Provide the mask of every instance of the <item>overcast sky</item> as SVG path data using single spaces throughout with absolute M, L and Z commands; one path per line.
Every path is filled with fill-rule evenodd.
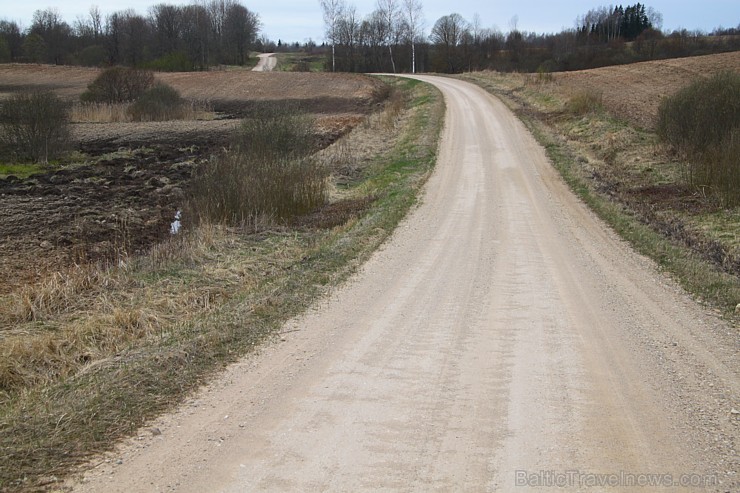
M 512 21 L 516 16 L 518 29 L 543 33 L 559 32 L 564 28 L 572 28 L 577 17 L 596 7 L 613 4 L 632 5 L 638 0 L 619 1 L 579 0 L 540 1 L 522 0 L 422 0 L 427 33 L 439 17 L 455 12 L 471 21 L 475 13 L 479 14 L 484 27 L 495 27 L 505 32 L 511 29 Z M 263 34 L 272 40 L 297 41 L 302 42 L 310 38 L 320 43 L 323 38 L 323 19 L 318 0 L 242 0 L 242 4 L 254 12 L 258 13 L 263 24 Z M 663 29 L 669 31 L 677 28 L 698 29 L 710 31 L 717 27 L 737 27 L 740 23 L 740 0 L 650 0 L 641 2 L 663 14 Z M 29 27 L 34 10 L 55 7 L 67 22 L 72 24 L 78 16 L 86 16 L 91 5 L 98 5 L 103 14 L 131 8 L 141 14 L 146 14 L 149 7 L 157 3 L 188 4 L 196 2 L 185 0 L 64 0 L 53 2 L 46 0 L 0 0 L 0 19 L 19 21 L 23 27 Z M 375 8 L 376 0 L 349 0 L 363 17 Z

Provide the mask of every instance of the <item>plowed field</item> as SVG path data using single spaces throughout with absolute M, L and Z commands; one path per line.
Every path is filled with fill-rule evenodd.
M 316 132 L 322 143 L 329 143 L 361 121 L 364 114 L 371 112 L 382 97 L 382 83 L 369 77 L 354 75 L 277 73 L 255 73 L 243 70 L 222 70 L 209 72 L 156 74 L 156 78 L 173 86 L 188 100 L 205 103 L 216 112 L 216 119 L 143 123 L 74 123 L 72 131 L 83 157 L 72 165 L 23 179 L 0 176 L 0 294 L 9 292 L 18 286 L 42 278 L 50 272 L 80 262 L 115 259 L 116 255 L 144 250 L 169 234 L 170 223 L 184 199 L 184 192 L 194 169 L 216 150 L 224 146 L 231 130 L 256 105 L 286 101 L 316 116 Z M 67 100 L 76 101 L 100 71 L 87 68 L 8 64 L 0 66 L 0 100 L 18 91 L 41 88 L 52 90 Z
M 604 105 L 616 115 L 644 128 L 650 128 L 655 124 L 661 99 L 674 93 L 695 79 L 716 74 L 718 70 L 729 70 L 740 71 L 740 51 L 705 56 L 655 61 L 580 71 L 560 73 L 556 75 L 556 82 L 566 91 L 586 90 L 599 92 L 603 97 Z

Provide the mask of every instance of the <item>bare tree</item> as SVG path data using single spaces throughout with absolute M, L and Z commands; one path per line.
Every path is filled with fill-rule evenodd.
M 173 53 L 182 47 L 181 37 L 183 28 L 183 19 L 182 8 L 174 5 L 161 3 L 150 7 L 149 12 L 150 21 L 156 34 L 156 42 L 155 53 L 159 56 Z
M 13 62 L 23 55 L 23 47 L 24 37 L 18 23 L 2 20 L 0 20 L 0 40 L 4 39 L 4 40 L 7 45 L 9 60 L 7 60 Z
M 432 42 L 436 44 L 444 50 L 448 72 L 454 73 L 459 69 L 458 56 L 458 46 L 462 44 L 468 31 L 468 23 L 460 14 L 455 13 L 441 17 L 435 24 L 431 32 L 430 38 Z
M 225 14 L 223 29 L 224 44 L 227 50 L 227 54 L 230 58 L 231 63 L 242 65 L 246 62 L 250 45 L 256 40 L 260 25 L 259 16 L 255 13 L 250 11 L 245 7 L 238 3 L 233 3 L 227 7 Z
M 94 39 L 98 39 L 103 33 L 103 24 L 102 15 L 98 6 L 94 5 L 89 8 L 89 24 L 91 28 Z
M 62 18 L 58 10 L 54 8 L 49 8 L 45 10 L 36 10 L 33 15 L 32 24 L 29 33 L 37 35 L 41 37 L 47 47 L 47 58 L 49 62 L 56 64 L 61 64 L 68 52 L 70 41 L 72 37 L 72 29 Z
M 399 18 L 401 13 L 398 0 L 377 0 L 377 9 L 385 25 L 385 29 L 386 37 L 385 41 L 388 47 L 393 73 L 396 73 L 396 67 L 393 52 L 393 45 L 397 43 L 399 36 Z
M 336 71 L 336 45 L 338 38 L 338 30 L 339 22 L 346 7 L 345 0 L 319 0 L 324 15 L 324 21 L 326 25 L 326 36 L 332 47 L 332 72 Z
M 99 10 L 97 6 L 91 6 L 88 17 L 78 16 L 73 25 L 73 33 L 79 38 L 87 39 L 85 41 L 97 41 L 102 34 L 102 18 Z
M 360 37 L 360 25 L 355 5 L 350 5 L 345 8 L 337 27 L 339 45 L 347 47 L 348 64 L 344 68 L 350 71 L 355 71 L 356 65 L 356 55 L 355 51 Z
M 472 23 L 470 25 L 471 32 L 473 39 L 473 43 L 478 44 L 481 39 L 482 26 L 482 22 L 481 17 L 479 13 L 475 13 L 473 17 Z
M 183 39 L 189 59 L 197 67 L 204 71 L 211 63 L 211 43 L 212 39 L 210 14 L 205 6 L 196 4 L 190 4 L 183 7 L 182 11 L 183 19 Z
M 663 15 L 652 7 L 647 7 L 646 14 L 651 25 L 653 29 L 660 31 L 663 25 Z
M 368 67 L 372 67 L 373 71 L 383 71 L 383 62 L 382 64 L 384 50 L 383 45 L 386 38 L 385 23 L 377 10 L 371 13 L 363 22 L 361 26 L 361 33 L 365 46 L 368 63 Z
M 412 73 L 416 73 L 416 40 L 421 34 L 423 27 L 423 8 L 420 0 L 404 0 L 403 9 L 404 22 L 411 46 L 412 56 Z

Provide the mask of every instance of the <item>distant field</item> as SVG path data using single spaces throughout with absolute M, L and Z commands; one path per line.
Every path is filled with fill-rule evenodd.
M 198 100 L 227 101 L 296 99 L 305 100 L 328 98 L 339 100 L 353 100 L 358 105 L 371 100 L 380 84 L 362 75 L 343 74 L 285 73 L 256 73 L 246 70 L 215 70 L 207 72 L 159 73 L 155 76 L 176 88 L 185 98 Z M 77 98 L 99 73 L 98 69 L 62 66 L 14 64 L 0 64 L 0 98 L 21 89 L 37 87 L 53 89 L 65 97 Z
M 614 114 L 644 128 L 652 128 L 656 119 L 661 98 L 674 93 L 694 79 L 711 75 L 722 70 L 740 71 L 740 51 L 721 54 L 647 62 L 582 71 L 559 73 L 555 75 L 556 86 L 560 88 L 560 92 L 572 92 L 580 90 L 590 90 L 599 91 L 603 96 L 603 103 Z

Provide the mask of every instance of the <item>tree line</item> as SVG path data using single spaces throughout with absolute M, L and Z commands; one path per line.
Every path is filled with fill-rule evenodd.
M 373 11 L 363 16 L 349 0 L 319 0 L 325 24 L 325 45 L 318 46 L 310 40 L 302 45 L 277 43 L 260 38 L 260 17 L 236 0 L 195 0 L 192 4 L 179 6 L 164 3 L 153 5 L 144 16 L 130 9 L 103 16 L 97 7 L 92 7 L 87 15 L 68 25 L 54 8 L 36 11 L 29 29 L 21 29 L 16 22 L 0 21 L 0 62 L 71 64 L 90 66 L 124 65 L 159 70 L 204 70 L 213 65 L 244 65 L 251 49 L 277 51 L 287 50 L 326 53 L 325 69 L 329 71 L 368 72 L 456 72 L 482 70 L 541 72 L 576 70 L 647 60 L 706 54 L 740 49 L 740 27 L 715 31 L 712 35 L 684 30 L 667 33 L 661 32 L 662 14 L 641 3 L 624 6 L 596 8 L 577 18 L 574 28 L 548 34 L 520 31 L 514 18 L 508 32 L 485 27 L 478 14 L 469 20 L 456 13 L 442 16 L 429 26 L 425 22 L 422 0 L 377 0 Z
M 90 66 L 123 65 L 164 70 L 201 70 L 217 64 L 243 65 L 247 62 L 250 50 L 256 41 L 260 27 L 259 17 L 236 0 L 212 0 L 182 6 L 163 3 L 152 6 L 144 16 L 130 9 L 119 11 L 103 17 L 98 7 L 91 7 L 86 17 L 80 17 L 71 25 L 62 19 L 55 8 L 35 11 L 30 28 L 22 31 L 17 23 L 5 20 L 0 21 L 0 62 L 71 64 Z
M 580 38 L 594 38 L 600 42 L 610 42 L 621 38 L 627 41 L 634 41 L 645 31 L 660 27 L 662 23 L 662 15 L 653 9 L 640 3 L 632 6 L 603 7 L 591 10 L 585 15 L 577 20 L 577 33 Z
M 661 30 L 662 14 L 643 4 L 592 9 L 577 19 L 575 28 L 552 34 L 529 33 L 518 30 L 515 18 L 508 33 L 484 27 L 479 15 L 475 15 L 471 22 L 456 12 L 435 20 L 427 37 L 424 33 L 423 6 L 420 0 L 377 0 L 375 10 L 363 17 L 359 15 L 355 6 L 346 0 L 319 0 L 324 16 L 327 45 L 327 69 L 337 71 L 378 72 L 407 72 L 424 71 L 452 73 L 475 70 L 524 71 L 557 71 L 576 70 L 637 61 L 705 54 L 740 49 L 740 28 L 716 31 L 714 36 L 682 30 L 664 34 Z

